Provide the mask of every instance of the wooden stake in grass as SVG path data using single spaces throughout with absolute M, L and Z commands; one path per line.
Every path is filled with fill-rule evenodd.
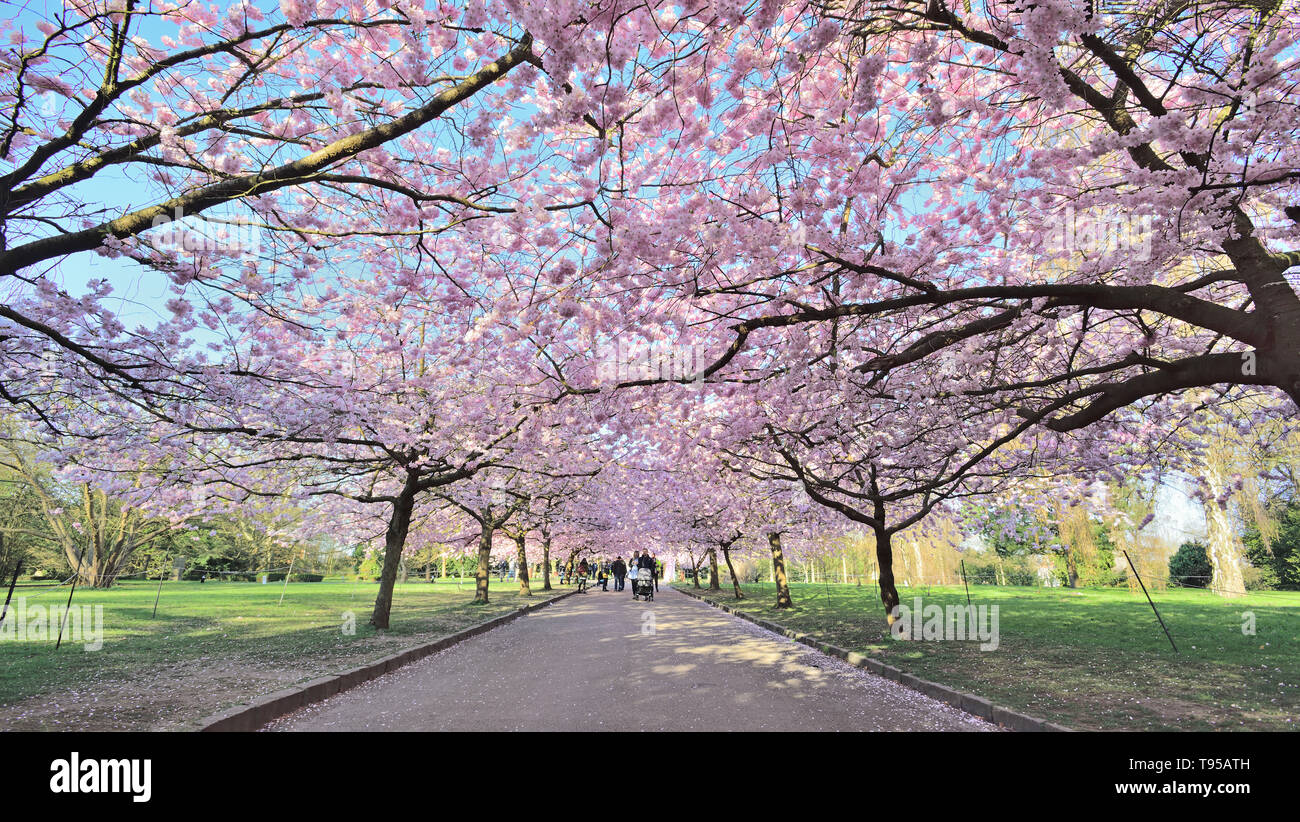
M 67 603 L 61 621 L 59 633 L 56 642 L 56 651 L 61 645 L 61 641 L 62 637 L 70 610 L 72 599 L 80 577 L 80 569 L 82 558 L 84 554 L 84 546 L 81 552 L 78 556 L 77 563 L 72 585 Z
M 1167 628 L 1147 590 L 1130 558 L 1126 551 L 1122 551 L 1143 591 L 1170 643 L 1176 654 L 1178 650 Z
M 968 607 L 971 603 L 967 578 L 963 559 L 961 562 L 961 570 L 963 582 L 965 588 L 968 605 Z
M 285 592 L 287 588 L 287 584 L 292 573 L 292 569 L 296 558 L 296 554 L 291 556 L 291 562 L 287 573 L 286 574 L 282 588 L 281 596 L 278 604 L 282 605 Z
M 153 610 L 152 618 L 156 618 L 156 615 L 159 601 L 162 585 L 167 575 L 165 570 L 166 568 L 166 562 L 163 565 L 164 570 L 160 574 L 159 584 L 156 593 L 155 602 Z
M 14 589 L 22 568 L 23 563 L 23 559 L 20 558 L 15 569 L 8 591 L 4 605 L 3 610 L 0 610 L 0 625 L 2 625 L 7 613 L 8 608 L 11 601 Z

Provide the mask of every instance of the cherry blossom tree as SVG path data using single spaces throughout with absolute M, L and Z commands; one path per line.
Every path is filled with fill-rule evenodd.
M 1245 408 L 1252 424 L 1290 416 L 1300 395 L 1300 300 L 1285 273 L 1296 264 L 1296 1 L 1140 4 L 1116 13 L 1073 2 L 634 2 L 284 3 L 277 9 L 78 1 L 40 20 L 10 22 L 2 66 L 0 394 L 82 470 L 112 476 L 126 451 L 181 508 L 186 488 L 205 488 L 233 505 L 284 497 L 384 537 L 383 574 L 372 623 L 384 628 L 413 526 L 450 504 L 477 537 L 477 599 L 486 602 L 494 533 L 511 538 L 527 594 L 529 549 L 607 552 L 635 544 L 713 554 L 766 546 L 787 608 L 786 550 L 817 554 L 816 533 L 862 524 L 873 531 L 886 613 L 897 605 L 891 537 L 941 508 L 1036 477 L 1154 470 L 1152 451 L 1194 467 L 1206 442 L 1187 421 L 1202 410 Z M 165 318 L 131 325 L 120 281 L 140 270 L 169 288 Z
M 878 379 L 919 359 L 947 353 L 959 369 L 983 369 L 989 376 L 975 391 L 1013 396 L 1021 414 L 1058 431 L 1078 430 L 1131 406 L 1209 386 L 1269 386 L 1278 391 L 1277 415 L 1300 395 L 1300 299 L 1283 274 L 1300 260 L 1287 237 L 1294 233 L 1297 109 L 1290 94 L 1296 80 L 1295 3 L 1143 4 L 1107 15 L 1065 0 L 1027 4 L 977 3 L 967 11 L 947 2 L 827 4 L 806 56 L 783 82 L 779 72 L 762 78 L 784 108 L 808 115 L 770 120 L 784 132 L 781 146 L 736 171 L 742 184 L 701 193 L 693 206 L 722 229 L 697 240 L 678 233 L 640 257 L 643 268 L 658 270 L 674 254 L 689 263 L 666 286 L 727 324 L 731 340 L 703 373 L 785 364 L 764 357 L 771 334 L 810 324 L 829 326 L 823 355 L 858 350 L 857 329 L 880 323 L 894 331 L 888 347 L 862 346 L 851 367 Z M 1029 372 L 1008 369 L 1006 360 L 1034 362 Z

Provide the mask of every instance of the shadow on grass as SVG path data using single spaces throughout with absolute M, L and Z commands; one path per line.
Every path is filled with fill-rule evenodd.
M 1000 643 L 996 651 L 981 652 L 972 641 L 896 641 L 889 637 L 876 588 L 838 585 L 791 585 L 796 609 L 777 609 L 772 585 L 745 585 L 746 599 L 737 602 L 727 593 L 705 596 L 847 648 L 872 654 L 911 673 L 985 696 L 1019 710 L 1077 728 L 1167 730 L 1251 729 L 1264 730 L 1294 729 L 1300 710 L 1300 593 L 1261 592 L 1227 600 L 1203 591 L 1152 592 L 1179 649 L 1175 654 L 1144 597 L 1121 589 L 1052 589 L 971 587 L 972 603 L 998 606 Z M 967 596 L 961 587 L 932 587 L 900 589 L 904 604 L 965 605 Z M 1244 634 L 1252 614 L 1255 634 Z
M 380 633 L 367 623 L 378 586 L 352 583 L 290 583 L 280 603 L 281 586 L 252 583 L 165 582 L 155 619 L 152 614 L 158 583 L 133 582 L 110 589 L 77 589 L 72 606 L 102 606 L 102 649 L 87 651 L 82 643 L 66 641 L 56 652 L 53 632 L 33 641 L 0 640 L 0 728 L 138 729 L 168 727 L 294 683 L 351 668 L 564 592 L 520 597 L 516 590 L 492 591 L 492 603 L 473 605 L 473 585 L 409 583 L 396 586 L 391 629 Z M 48 617 L 67 602 L 66 592 L 15 602 L 6 620 L 18 624 L 17 607 Z

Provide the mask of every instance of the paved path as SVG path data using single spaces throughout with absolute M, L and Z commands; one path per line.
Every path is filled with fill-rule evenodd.
M 567 599 L 271 723 L 268 730 L 906 730 L 993 731 L 994 726 L 929 697 L 742 621 L 665 587 L 653 603 L 635 602 L 629 592 L 592 592 Z

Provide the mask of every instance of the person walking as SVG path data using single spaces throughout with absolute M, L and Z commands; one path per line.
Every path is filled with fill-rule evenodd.
M 628 569 L 621 556 L 617 556 L 611 567 L 615 582 L 614 590 L 617 592 L 625 590 L 625 579 Z
M 648 551 L 644 552 L 638 552 L 633 561 L 633 567 L 629 572 L 633 580 L 634 600 L 638 596 L 636 592 L 636 581 L 640 580 L 643 584 L 649 586 L 653 586 L 654 564 Z M 653 589 L 647 593 L 647 600 L 653 596 Z

